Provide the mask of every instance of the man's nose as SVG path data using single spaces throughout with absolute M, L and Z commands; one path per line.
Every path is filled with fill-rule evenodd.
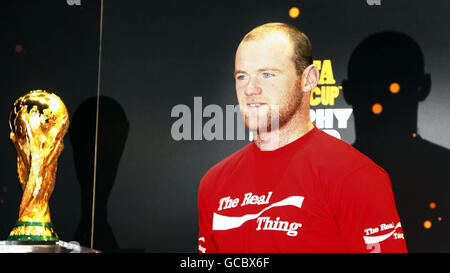
M 249 84 L 248 84 L 246 89 L 245 90 L 245 95 L 250 96 L 256 95 L 260 95 L 262 93 L 262 89 L 257 80 L 253 78 L 254 79 L 250 79 Z

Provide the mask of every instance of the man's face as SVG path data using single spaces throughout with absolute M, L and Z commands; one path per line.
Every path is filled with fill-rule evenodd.
M 236 53 L 235 64 L 235 80 L 237 96 L 241 112 L 244 118 L 246 126 L 251 130 L 266 130 L 276 129 L 271 126 L 271 118 L 276 118 L 274 109 L 278 110 L 279 119 L 278 122 L 279 129 L 289 121 L 292 116 L 299 108 L 301 102 L 300 77 L 297 73 L 293 57 L 294 53 L 293 49 L 288 37 L 284 34 L 280 33 L 271 33 L 260 39 L 242 42 L 239 47 Z

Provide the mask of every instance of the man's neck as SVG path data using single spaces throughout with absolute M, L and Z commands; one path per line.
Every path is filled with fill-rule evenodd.
M 308 119 L 296 120 L 292 120 L 280 128 L 276 130 L 271 130 L 267 132 L 253 132 L 254 136 L 254 143 L 260 150 L 265 151 L 272 151 L 282 147 L 300 138 L 315 127 L 309 118 Z

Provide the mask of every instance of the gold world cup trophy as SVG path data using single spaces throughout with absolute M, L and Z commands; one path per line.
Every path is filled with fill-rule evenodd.
M 57 95 L 41 90 L 34 90 L 16 100 L 10 113 L 9 122 L 11 131 L 10 136 L 17 152 L 17 168 L 20 184 L 23 191 L 18 220 L 7 239 L 13 241 L 57 242 L 58 238 L 51 221 L 49 207 L 49 200 L 54 188 L 57 168 L 57 160 L 64 147 L 63 138 L 68 129 L 69 119 L 67 110 L 63 102 Z

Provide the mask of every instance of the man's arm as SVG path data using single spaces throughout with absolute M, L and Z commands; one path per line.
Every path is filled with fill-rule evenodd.
M 372 163 L 358 169 L 345 177 L 336 185 L 335 192 L 331 201 L 336 220 L 339 227 L 348 252 L 382 253 L 387 252 L 407 252 L 406 244 L 403 232 L 396 207 L 389 176 L 383 169 Z

